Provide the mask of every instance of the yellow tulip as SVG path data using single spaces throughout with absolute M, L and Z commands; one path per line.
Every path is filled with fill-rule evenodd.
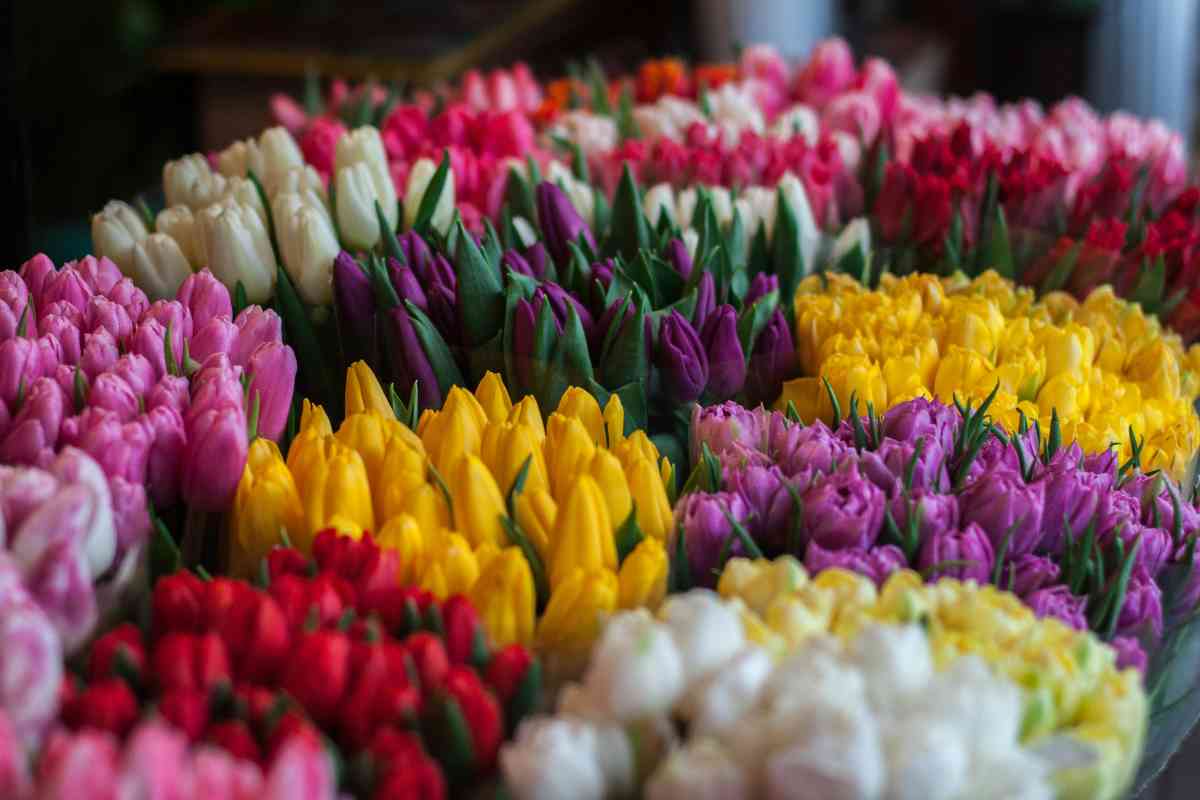
M 291 472 L 287 469 L 276 443 L 259 437 L 249 447 L 247 460 L 234 500 L 231 516 L 230 552 L 229 557 L 231 574 L 245 578 L 251 577 L 262 558 L 266 556 L 272 546 L 283 543 L 285 534 L 293 541 L 301 536 L 303 521 L 299 496 Z
M 293 473 L 304 513 L 305 525 L 297 545 L 303 551 L 308 552 L 314 534 L 328 525 L 336 514 L 343 518 L 342 526 L 352 525 L 361 529 L 374 530 L 374 519 L 369 480 L 362 458 L 357 452 L 339 443 L 332 437 L 325 437 L 314 442 Z
M 330 516 L 322 527 L 322 529 L 330 529 L 342 536 L 348 537 L 356 540 L 361 539 L 364 533 L 369 530 L 356 519 L 343 513 L 338 512 Z
M 603 414 L 604 426 L 607 438 L 605 445 L 610 448 L 616 448 L 624 439 L 625 414 L 622 402 L 618 394 L 611 394 L 605 406 Z
M 659 464 L 660 455 L 657 448 L 643 430 L 638 429 L 628 436 L 617 446 L 610 448 L 627 469 L 636 459 L 645 459 L 654 464 Z
M 377 472 L 370 472 L 372 486 L 373 504 L 378 522 L 385 523 L 408 506 L 410 496 L 427 482 L 428 463 L 423 453 L 423 448 L 419 451 L 409 444 L 408 439 L 401 437 L 391 437 L 386 440 L 383 458 Z M 442 519 L 439 524 L 447 524 Z
M 717 590 L 726 599 L 738 598 L 757 614 L 765 614 L 772 601 L 777 598 L 791 596 L 808 582 L 807 570 L 793 557 L 789 555 L 770 560 L 764 559 L 731 558 L 726 564 L 718 581 Z
M 597 483 L 605 500 L 611 522 L 617 526 L 623 524 L 633 509 L 633 500 L 626 475 L 619 460 L 610 451 L 598 447 L 587 466 L 587 472 Z
M 345 412 L 347 416 L 367 411 L 373 411 L 394 420 L 394 412 L 375 374 L 364 361 L 356 361 L 347 369 L 345 393 Z
M 1002 391 L 1015 395 L 1025 401 L 1033 401 L 1041 387 L 1045 369 L 1045 360 L 1043 356 L 1027 350 L 1022 353 L 1011 356 L 1000 361 L 997 365 L 993 375 L 993 384 L 998 381 Z
M 801 377 L 784 382 L 781 394 L 775 406 L 776 410 L 786 411 L 789 405 L 794 407 L 802 422 L 809 425 L 819 419 L 822 412 L 822 399 L 826 392 L 825 388 L 819 378 L 811 377 Z
M 441 600 L 457 594 L 467 594 L 479 578 L 479 566 L 475 555 L 469 543 L 463 536 L 443 528 L 426 537 L 425 557 L 422 567 L 419 585 Z
M 887 389 L 887 396 L 892 403 L 896 404 L 919 397 L 930 398 L 931 394 L 921 377 L 921 371 L 914 357 L 910 356 L 905 356 L 887 359 L 883 363 L 881 369 Z
M 1070 373 L 1058 373 L 1046 382 L 1036 396 L 1041 418 L 1048 420 L 1052 417 L 1052 411 L 1056 410 L 1060 420 L 1069 419 L 1079 419 L 1084 417 L 1088 395 L 1087 387 Z
M 530 464 L 524 485 L 526 489 L 539 488 L 549 489 L 549 482 L 544 455 L 536 434 L 526 424 L 502 422 L 488 424 L 483 431 L 480 452 L 480 458 L 490 470 L 505 497 L 511 489 L 524 463 L 528 459 Z
M 1089 371 L 1095 359 L 1095 341 L 1091 330 L 1077 323 L 1069 323 L 1061 327 L 1048 327 L 1039 332 L 1037 339 L 1039 345 L 1044 349 L 1046 364 L 1046 381 L 1060 374 L 1065 373 L 1082 377 Z
M 301 418 L 299 432 L 311 432 L 317 435 L 332 435 L 332 429 L 329 419 L 322 406 L 313 403 L 306 399 L 302 401 Z
M 975 351 L 952 345 L 943 356 L 940 362 L 933 387 L 935 397 L 948 404 L 957 397 L 961 402 L 977 401 L 987 396 L 994 387 L 994 380 L 989 386 L 988 381 L 993 375 L 994 367 L 987 358 Z
M 618 606 L 623 609 L 646 607 L 654 611 L 666 595 L 669 561 L 664 544 L 659 539 L 647 538 L 638 544 L 621 565 L 618 575 L 619 589 Z
M 638 526 L 646 536 L 664 542 L 673 525 L 672 511 L 660 473 L 656 471 L 653 462 L 639 457 L 626 468 L 625 476 L 632 494 Z
M 376 535 L 376 542 L 383 549 L 396 551 L 400 562 L 398 578 L 402 585 L 412 585 L 418 583 L 425 558 L 425 537 L 416 519 L 410 515 L 401 513 L 394 516 L 385 523 Z
M 351 414 L 347 416 L 335 435 L 339 442 L 356 451 L 362 456 L 373 489 L 381 488 L 386 484 L 387 474 L 383 470 L 384 459 L 391 439 L 401 439 L 407 447 L 424 449 L 419 439 L 402 424 L 392 418 L 386 417 L 374 411 Z
M 1128 377 L 1140 383 L 1144 396 L 1165 399 L 1173 399 L 1179 396 L 1181 391 L 1181 379 L 1178 359 L 1169 351 L 1168 345 L 1161 339 L 1155 339 L 1134 351 L 1129 360 Z
M 876 410 L 887 409 L 887 387 L 878 364 L 863 359 L 839 354 L 832 357 L 822 365 L 821 374 L 829 383 L 838 399 L 843 418 L 849 414 L 851 396 L 856 396 L 858 412 L 862 414 L 866 412 L 867 404 L 871 403 Z M 833 412 L 832 404 L 822 381 L 820 397 L 821 419 L 831 423 Z
M 499 556 L 503 551 L 498 545 L 489 542 L 475 547 L 473 551 L 480 575 L 486 571 L 493 558 Z
M 548 563 L 552 553 L 551 541 L 557 518 L 558 506 L 546 488 L 534 488 L 525 490 L 518 494 L 514 503 L 514 511 L 517 523 L 535 548 L 544 563 Z
M 537 626 L 536 643 L 539 652 L 546 654 L 566 672 L 570 672 L 586 658 L 592 645 L 598 636 L 604 619 L 616 609 L 619 595 L 619 582 L 616 574 L 607 568 L 587 570 L 577 567 L 569 572 L 552 592 L 546 609 Z
M 532 395 L 528 395 L 513 405 L 506 421 L 515 424 L 523 424 L 532 432 L 539 445 L 546 439 L 546 428 L 542 418 L 541 412 L 536 400 Z
M 458 461 L 449 485 L 453 504 L 455 526 L 475 547 L 488 542 L 502 547 L 508 540 L 501 520 L 506 514 L 504 497 L 487 467 L 477 456 L 467 455 Z
M 532 645 L 535 620 L 535 596 L 532 574 L 528 564 L 517 547 L 508 547 L 492 557 L 481 573 L 468 595 L 479 614 L 493 646 L 502 647 L 511 644 Z
M 482 432 L 487 420 L 486 414 L 473 395 L 460 387 L 452 387 L 442 410 L 433 415 L 419 432 L 430 460 L 443 477 L 451 475 L 458 460 L 465 456 L 479 454 Z
M 497 373 L 488 371 L 477 386 L 474 395 L 491 423 L 497 423 L 506 420 L 512 408 L 512 403 L 507 389 L 502 379 Z
M 576 418 L 556 413 L 549 417 L 544 448 L 551 491 L 554 497 L 561 502 L 580 474 L 585 470 L 595 451 L 595 444 L 582 423 Z
M 398 506 L 390 506 L 391 513 L 406 513 L 414 517 L 423 531 L 435 530 L 448 527 L 450 523 L 450 510 L 446 502 L 446 498 L 441 488 L 429 482 L 422 482 L 401 498 Z
M 549 581 L 552 589 L 564 581 L 574 568 L 582 568 L 586 570 L 604 568 L 615 571 L 617 567 L 614 531 L 602 490 L 593 478 L 583 474 L 577 479 L 559 510 L 551 543 L 552 556 L 549 568 Z
M 591 438 L 593 443 L 601 446 L 605 445 L 604 435 L 605 421 L 600 408 L 594 396 L 589 392 L 579 387 L 572 386 L 565 391 L 556 410 L 556 413 L 577 419 L 581 422 Z

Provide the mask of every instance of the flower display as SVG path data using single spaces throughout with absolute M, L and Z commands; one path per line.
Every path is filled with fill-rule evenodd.
M 649 798 L 788 796 L 921 796 L 1118 797 L 1129 782 L 1145 735 L 1147 700 L 1134 671 L 1118 671 L 1112 649 L 1054 620 L 1039 620 L 1009 594 L 948 579 L 926 588 L 913 572 L 897 572 L 879 590 L 867 579 L 834 568 L 812 579 L 796 561 L 785 556 L 772 562 L 735 559 L 722 579 L 720 596 L 705 589 L 671 597 L 655 617 L 643 609 L 618 613 L 607 623 L 580 682 L 563 689 L 555 714 L 528 718 L 499 756 L 508 788 L 517 798 L 554 797 L 571 787 L 582 797 L 601 797 L 636 791 Z M 1046 660 L 1046 649 L 1072 654 L 1059 664 Z

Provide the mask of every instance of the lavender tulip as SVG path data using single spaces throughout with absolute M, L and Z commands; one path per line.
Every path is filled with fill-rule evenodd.
M 943 452 L 952 452 L 956 432 L 961 420 L 955 409 L 940 403 L 920 398 L 916 398 L 894 406 L 885 413 L 882 420 L 882 430 L 885 435 L 901 441 L 915 442 L 917 438 L 923 437 L 928 441 L 936 441 L 942 448 Z
M 1005 564 L 1001 574 L 1001 588 L 1011 591 L 1021 597 L 1026 597 L 1032 593 L 1057 583 L 1061 572 L 1057 563 L 1047 557 L 1030 554 L 1025 554 L 1009 561 Z
M 746 388 L 749 396 L 762 402 L 773 402 L 780 394 L 783 382 L 793 376 L 796 369 L 796 354 L 791 329 L 782 312 L 776 309 L 755 342 L 750 360 Z
M 664 391 L 670 403 L 677 405 L 688 403 L 698 398 L 708 382 L 709 368 L 707 356 L 698 336 L 687 319 L 676 311 L 671 311 L 661 324 L 655 362 L 661 376 Z
M 736 556 L 744 554 L 743 546 L 725 515 L 743 525 L 748 522 L 749 510 L 740 495 L 730 492 L 695 493 L 685 496 L 675 508 L 676 528 L 682 526 L 685 538 L 685 543 L 692 580 L 699 585 L 711 587 L 715 585 L 722 551 Z
M 1026 484 L 1019 474 L 1001 469 L 994 469 L 981 476 L 963 490 L 960 499 L 964 523 L 977 523 L 986 531 L 995 549 L 1004 551 L 1009 558 L 1033 551 L 1040 541 L 1044 502 L 1044 486 L 1040 483 Z
M 1117 636 L 1109 643 L 1116 652 L 1118 669 L 1133 668 L 1144 674 L 1148 666 L 1148 656 L 1136 638 L 1125 636 Z
M 706 391 L 715 398 L 728 398 L 740 392 L 745 382 L 747 374 L 746 360 L 738 334 L 737 314 L 733 307 L 726 304 L 715 310 L 705 323 L 700 337 L 707 355 L 709 367 L 709 376 Z
M 918 566 L 924 571 L 928 571 L 938 576 L 947 576 L 984 583 L 990 580 L 995 558 L 995 554 L 987 533 L 977 524 L 969 523 L 961 529 L 946 531 L 926 539 L 922 545 L 918 557 Z
M 693 326 L 701 330 L 716 307 L 715 283 L 711 272 L 705 271 L 697 285 L 697 293 L 696 302 L 692 316 Z
M 1117 624 L 1117 633 L 1121 635 L 1136 636 L 1147 635 L 1154 640 L 1161 638 L 1163 627 L 1163 614 L 1161 590 L 1155 581 L 1152 574 L 1139 565 L 1134 568 L 1128 584 L 1124 603 L 1121 608 Z
M 56 717 L 63 670 L 62 644 L 49 619 L 21 584 L 16 566 L 5 553 L 0 552 L 0 714 L 6 716 L 18 740 L 31 747 Z
M 764 442 L 763 415 L 730 401 L 705 407 L 693 406 L 690 429 L 691 458 L 694 463 L 701 456 L 701 443 L 706 443 L 714 454 L 719 455 L 737 443 L 749 448 L 760 448 Z
M 1102 452 L 1084 456 L 1082 467 L 1085 471 L 1096 474 L 1103 474 L 1115 479 L 1118 463 L 1117 451 L 1113 446 Z
M 1076 467 L 1062 465 L 1044 468 L 1038 481 L 1044 485 L 1045 502 L 1042 523 L 1042 536 L 1041 547 L 1051 553 L 1062 553 L 1066 531 L 1070 531 L 1072 536 L 1080 536 L 1096 516 L 1112 484 L 1112 477 L 1105 473 L 1094 473 L 1081 470 Z
M 1039 617 L 1053 617 L 1078 630 L 1087 630 L 1086 612 L 1087 598 L 1074 596 L 1067 587 L 1062 584 L 1037 590 L 1024 598 L 1025 604 Z
M 837 465 L 847 461 L 852 450 L 836 438 L 833 433 L 823 422 L 819 422 L 806 426 L 795 425 L 790 430 L 786 440 L 770 443 L 770 451 L 776 454 L 776 458 L 785 474 L 790 475 L 798 473 L 810 468 L 826 474 L 832 473 Z
M 421 406 L 425 408 L 440 408 L 442 401 L 442 389 L 438 382 L 431 363 L 416 333 L 408 313 L 405 309 L 398 307 L 387 311 L 387 319 L 390 326 L 391 342 L 392 369 L 398 386 L 404 388 L 410 387 L 417 382 Z
M 901 532 L 908 532 L 910 517 L 917 520 L 918 541 L 924 542 L 934 537 L 957 530 L 960 526 L 960 510 L 957 496 L 932 493 L 923 489 L 915 489 L 906 498 L 902 493 L 895 496 L 889 505 L 893 519 Z
M 777 553 L 782 551 L 790 528 L 791 515 L 796 511 L 794 502 L 785 484 L 787 480 L 778 467 L 749 464 L 740 469 L 724 471 L 724 489 L 736 493 L 742 497 L 750 513 L 748 529 L 765 552 Z M 748 451 L 760 455 L 759 451 Z
M 881 586 L 892 573 L 907 566 L 906 559 L 900 549 L 892 545 L 886 545 L 869 549 L 854 548 L 834 550 L 827 550 L 814 542 L 809 544 L 806 550 L 804 564 L 810 574 L 815 575 L 827 569 L 834 568 L 844 569 L 863 575 Z
M 876 541 L 882 527 L 885 497 L 882 492 L 862 475 L 855 464 L 848 465 L 823 478 L 819 478 L 804 492 L 804 526 L 810 540 L 827 549 L 842 549 L 851 547 L 868 548 Z

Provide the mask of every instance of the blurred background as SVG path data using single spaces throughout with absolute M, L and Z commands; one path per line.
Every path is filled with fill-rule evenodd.
M 961 94 L 987 91 L 1004 101 L 1029 96 L 1047 103 L 1077 93 L 1105 112 L 1121 108 L 1163 121 L 1183 133 L 1197 153 L 1200 94 L 1196 68 L 1200 39 L 1200 0 L 608 0 L 604 2 L 468 0 L 96 0 L 66 8 L 53 3 L 20 0 L 0 4 L 0 32 L 7 41 L 1 136 L 6 183 L 16 208 L 1 244 L 4 267 L 16 266 L 39 249 L 58 261 L 83 255 L 90 247 L 88 218 L 111 197 L 129 198 L 160 184 L 163 161 L 189 152 L 219 149 L 270 124 L 267 96 L 278 90 L 301 96 L 307 73 L 423 85 L 455 77 L 465 69 L 527 61 L 540 78 L 560 75 L 567 60 L 593 55 L 612 73 L 626 72 L 648 56 L 675 55 L 701 60 L 730 59 L 741 43 L 769 42 L 791 57 L 801 57 L 820 39 L 836 33 L 848 39 L 858 56 L 879 55 L 891 60 L 905 85 L 920 91 Z M 1200 741 L 1196 740 L 1144 797 L 1171 800 L 1200 797 Z

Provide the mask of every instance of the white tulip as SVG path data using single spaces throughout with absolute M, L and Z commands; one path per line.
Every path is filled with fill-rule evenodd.
M 282 181 L 292 170 L 304 168 L 305 164 L 300 148 L 291 134 L 281 125 L 264 130 L 258 141 L 258 148 L 262 161 L 261 170 L 256 169 L 256 173 L 263 182 L 268 194 L 273 197 L 281 188 Z
M 779 192 L 789 205 L 797 221 L 800 246 L 805 274 L 813 273 L 816 268 L 815 260 L 821 241 L 821 232 L 817 225 L 803 185 L 796 176 L 788 171 L 781 179 L 778 185 Z
M 912 697 L 925 690 L 934 674 L 934 666 L 927 636 L 922 628 L 916 625 L 871 625 L 859 632 L 848 649 L 848 660 L 859 669 L 864 678 L 870 703 L 878 709 L 894 704 L 904 704 Z
M 311 191 L 317 194 L 325 205 L 328 206 L 328 200 L 323 182 L 320 176 L 313 167 L 306 165 L 289 168 L 279 180 L 274 190 L 275 194 L 288 191 L 297 192 Z
M 647 190 L 643 199 L 644 212 L 652 228 L 656 227 L 664 214 L 671 223 L 676 223 L 676 201 L 674 191 L 669 183 L 659 183 Z
M 871 250 L 870 225 L 866 218 L 861 217 L 853 220 L 847 224 L 834 242 L 830 258 L 831 264 L 836 265 L 857 246 L 861 247 L 864 258 L 869 257 Z
M 512 220 L 514 229 L 521 247 L 531 247 L 538 239 L 537 232 L 528 220 L 520 216 L 514 216 Z
M 144 291 L 151 300 L 173 299 L 184 280 L 192 274 L 192 266 L 173 237 L 163 233 L 155 233 L 148 236 L 136 245 L 133 251 L 130 275 L 136 285 Z
M 130 205 L 118 200 L 111 200 L 92 219 L 92 244 L 96 255 L 107 257 L 115 263 L 124 274 L 128 275 L 132 266 L 133 250 L 136 244 L 145 238 L 148 232 L 139 214 Z
M 156 217 L 156 231 L 170 236 L 174 239 L 194 270 L 205 266 L 205 257 L 202 238 L 194 215 L 189 207 L 182 205 L 165 208 Z
M 730 191 L 725 187 L 715 186 L 708 189 L 714 214 L 720 227 L 726 228 L 731 224 L 733 216 L 733 203 Z
M 275 196 L 272 207 L 277 240 L 283 264 L 301 296 L 310 305 L 327 306 L 332 300 L 332 273 L 333 263 L 340 250 L 331 219 L 320 198 L 313 193 L 281 192 Z
M 969 766 L 968 753 L 956 726 L 942 720 L 922 717 L 909 717 L 900 724 L 891 726 L 885 736 L 885 744 L 889 778 L 886 800 L 948 800 L 959 797 L 977 795 L 965 792 Z
M 682 228 L 692 227 L 697 221 L 693 219 L 694 214 L 699 198 L 699 192 L 695 187 L 690 186 L 679 191 L 676 198 L 676 219 Z
M 205 156 L 195 153 L 165 164 L 163 170 L 163 185 L 167 206 L 185 205 L 195 211 L 209 206 L 218 201 L 226 194 L 227 182 L 223 175 L 213 172 Z
M 552 129 L 552 134 L 556 134 L 578 144 L 585 155 L 610 151 L 618 145 L 618 132 L 615 118 L 596 114 L 585 110 L 572 110 L 562 114 Z
M 689 228 L 682 232 L 682 239 L 688 252 L 689 258 L 695 261 L 699 240 L 699 233 L 693 228 Z
M 776 138 L 790 138 L 797 135 L 803 137 L 810 146 L 816 144 L 820 133 L 820 123 L 819 118 L 815 110 L 805 104 L 797 104 L 781 113 L 770 128 L 769 135 Z
M 503 746 L 499 755 L 500 768 L 510 793 L 519 800 L 559 800 L 564 797 L 582 800 L 602 800 L 618 787 L 632 782 L 633 756 L 628 740 L 618 728 L 612 728 L 600 735 L 601 727 L 576 718 L 566 717 L 555 718 L 533 717 L 522 722 L 513 741 Z M 606 770 L 614 770 L 610 778 Z M 623 770 L 625 775 L 616 774 Z
M 232 289 L 240 280 L 244 287 L 250 303 L 265 303 L 272 295 L 276 276 L 275 259 L 267 231 L 260 216 L 253 208 L 232 200 L 210 206 L 200 213 L 198 220 L 209 268 L 218 279 Z
M 565 184 L 565 191 L 574 208 L 589 226 L 594 226 L 595 197 L 594 191 L 590 185 L 582 181 L 572 180 Z
M 381 234 L 375 208 L 376 202 L 381 209 L 386 223 L 394 231 L 397 224 L 397 197 L 380 136 L 376 128 L 365 126 L 343 135 L 336 145 L 335 160 L 336 213 L 341 232 L 350 246 L 368 250 L 379 241 Z
M 727 140 L 736 141 L 743 131 L 752 131 L 758 134 L 763 133 L 765 126 L 763 114 L 751 91 L 746 87 L 731 82 L 707 93 L 712 122 L 721 128 Z
M 420 208 L 439 165 L 430 159 L 422 158 L 413 164 L 408 177 L 404 198 L 405 226 L 411 228 L 415 222 Z M 444 235 L 448 232 L 454 216 L 455 200 L 454 175 L 449 171 L 437 201 L 430 221 L 433 228 Z
M 742 215 L 748 240 L 755 236 L 759 228 L 763 228 L 765 235 L 769 242 L 774 229 L 776 207 L 776 195 L 774 189 L 761 186 L 750 186 L 743 190 L 737 202 L 737 206 Z
M 222 198 L 222 202 L 232 201 L 252 209 L 266 225 L 266 213 L 262 197 L 257 188 L 249 179 L 238 177 L 233 177 L 228 180 L 225 194 Z
M 746 715 L 753 707 L 774 666 L 766 650 L 754 645 L 743 650 L 724 666 L 690 690 L 682 705 L 682 711 L 689 721 L 689 736 L 714 736 L 726 731 Z
M 647 781 L 644 797 L 648 800 L 736 800 L 753 796 L 751 781 L 741 768 L 720 745 L 710 739 L 699 739 L 672 753 L 657 768 Z
M 668 713 L 684 689 L 684 670 L 679 651 L 668 628 L 657 621 L 644 609 L 618 614 L 609 621 L 593 651 L 590 665 L 584 679 L 585 690 L 610 717 L 620 723 Z
M 261 179 L 263 171 L 263 161 L 262 154 L 255 139 L 251 138 L 246 140 L 236 141 L 218 154 L 217 159 L 217 169 L 224 177 L 246 177 L 249 171 L 254 171 Z
M 843 131 L 834 131 L 831 135 L 841 157 L 845 171 L 849 174 L 857 174 L 862 159 L 862 146 L 859 137 Z
M 733 605 L 725 602 L 715 593 L 707 590 L 694 590 L 689 592 L 669 597 L 660 609 L 659 615 L 669 629 L 679 650 L 685 673 L 685 682 L 687 686 L 723 665 L 744 647 L 745 635 L 741 620 Z
M 64 484 L 76 485 L 87 489 L 90 496 L 89 500 L 90 520 L 84 527 L 88 532 L 85 548 L 92 577 L 97 579 L 109 570 L 116 555 L 116 534 L 109 481 L 102 468 L 92 457 L 73 447 L 65 447 L 48 467 L 49 473 Z M 15 474 L 28 480 L 38 475 L 46 476 L 45 472 L 38 470 L 20 470 Z
M 792 729 L 793 743 L 769 756 L 765 766 L 765 797 L 774 800 L 856 800 L 879 797 L 886 785 L 886 770 L 877 721 L 868 713 L 853 713 L 841 708 L 815 707 L 808 714 L 794 719 Z

